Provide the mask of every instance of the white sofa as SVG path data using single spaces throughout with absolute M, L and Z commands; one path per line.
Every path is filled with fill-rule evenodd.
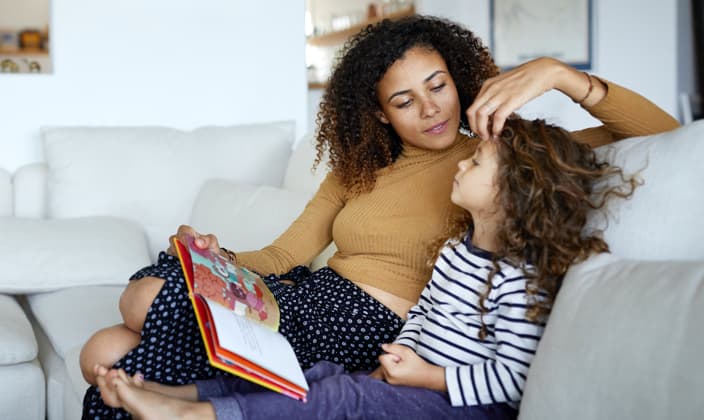
M 324 170 L 310 171 L 313 155 L 310 136 L 294 143 L 293 126 L 286 122 L 234 127 L 208 127 L 189 132 L 153 127 L 114 128 L 56 127 L 42 130 L 46 162 L 24 166 L 12 174 L 0 170 L 0 377 L 0 418 L 22 419 L 78 419 L 86 385 L 77 366 L 81 345 L 95 330 L 120 321 L 117 300 L 130 274 L 152 261 L 179 224 L 190 223 L 203 232 L 216 232 L 222 244 L 232 249 L 258 249 L 275 238 L 303 208 L 324 175 Z M 606 238 L 612 245 L 613 255 L 600 256 L 574 268 L 566 279 L 528 379 L 520 417 L 527 419 L 675 418 L 695 419 L 704 411 L 704 363 L 699 355 L 704 349 L 704 223 L 704 199 L 696 194 L 704 179 L 698 160 L 704 156 L 704 123 L 696 123 L 671 133 L 626 141 L 602 151 L 631 171 L 640 170 L 645 183 L 631 200 L 611 203 Z M 594 216 L 593 224 L 598 227 L 602 221 Z

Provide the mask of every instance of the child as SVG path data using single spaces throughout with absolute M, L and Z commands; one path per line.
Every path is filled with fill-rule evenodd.
M 602 207 L 609 195 L 628 197 L 636 186 L 634 179 L 626 180 L 626 190 L 615 187 L 596 193 L 591 188 L 600 177 L 623 173 L 618 169 L 598 161 L 590 147 L 574 142 L 566 131 L 539 121 L 511 119 L 497 140 L 481 141 L 472 157 L 460 162 L 451 193 L 452 202 L 468 211 L 460 219 L 448 222 L 448 239 L 438 252 L 430 280 L 394 343 L 382 345 L 386 353 L 379 357 L 380 367 L 371 373 L 345 373 L 341 366 L 321 361 L 305 373 L 311 388 L 305 404 L 236 378 L 218 378 L 176 388 L 145 381 L 138 375 L 130 377 L 122 371 L 96 366 L 95 371 L 103 400 L 110 406 L 122 407 L 139 418 L 326 418 L 433 418 L 508 419 L 516 416 L 529 367 L 563 277 L 570 265 L 609 248 L 595 233 L 583 233 L 589 209 Z

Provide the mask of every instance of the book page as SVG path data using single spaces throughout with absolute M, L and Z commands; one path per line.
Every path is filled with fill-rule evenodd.
M 210 250 L 197 248 L 193 243 L 193 238 L 189 238 L 188 245 L 193 267 L 193 292 L 221 305 L 239 315 L 244 316 L 258 322 L 274 331 L 278 330 L 280 316 L 277 302 L 270 290 L 259 276 L 243 267 L 236 266 L 227 259 L 218 253 Z
M 246 359 L 307 390 L 307 384 L 292 348 L 284 336 L 278 333 L 231 312 L 218 303 L 205 299 L 210 310 L 214 325 L 214 329 L 219 341 L 220 346 Z

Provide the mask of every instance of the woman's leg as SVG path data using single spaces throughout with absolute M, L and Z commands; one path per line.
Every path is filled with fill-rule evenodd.
M 325 360 L 344 365 L 348 371 L 371 370 L 378 365 L 377 359 L 381 352 L 380 344 L 393 341 L 405 321 L 350 281 L 341 277 L 331 269 L 326 267 L 311 273 L 304 267 L 298 267 L 290 272 L 279 276 L 269 276 L 264 279 L 276 297 L 280 308 L 281 318 L 279 330 L 289 341 L 302 367 L 306 370 L 318 361 Z M 278 280 L 282 278 L 293 280 L 296 284 L 292 286 L 281 285 Z
M 135 278 L 154 277 L 163 279 L 164 283 L 147 311 L 139 343 L 123 357 L 111 366 L 124 369 L 130 376 L 140 371 L 147 380 L 173 385 L 193 383 L 196 379 L 206 379 L 214 376 L 217 370 L 209 366 L 192 307 L 187 288 L 178 259 L 162 252 L 157 263 L 138 272 Z M 97 387 L 93 386 L 88 389 L 83 402 L 84 407 L 83 418 L 126 418 L 126 412 L 108 407 L 103 404 Z
M 149 309 L 165 283 L 164 279 L 156 277 L 145 277 L 135 281 L 130 281 L 120 297 L 119 307 L 125 326 L 134 332 L 141 333 Z
M 132 349 L 139 344 L 141 332 L 148 310 L 164 284 L 164 280 L 156 277 L 146 277 L 136 281 L 131 281 L 123 292 L 119 302 L 119 308 L 123 318 L 123 323 L 99 330 L 83 346 L 80 356 L 80 366 L 84 378 L 90 385 L 96 385 L 93 369 L 95 365 L 112 366 Z
M 81 350 L 79 362 L 84 379 L 91 385 L 96 385 L 96 378 L 93 370 L 96 365 L 108 366 L 112 366 L 140 342 L 140 334 L 135 332 L 128 328 L 123 324 L 118 324 L 100 330 L 91 336 Z

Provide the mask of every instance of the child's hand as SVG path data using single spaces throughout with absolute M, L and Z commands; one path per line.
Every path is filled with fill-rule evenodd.
M 379 356 L 383 377 L 389 384 L 411 386 L 426 388 L 441 391 L 446 391 L 444 368 L 430 364 L 417 355 L 415 351 L 406 346 L 397 344 L 383 344 L 382 349 L 387 353 Z

